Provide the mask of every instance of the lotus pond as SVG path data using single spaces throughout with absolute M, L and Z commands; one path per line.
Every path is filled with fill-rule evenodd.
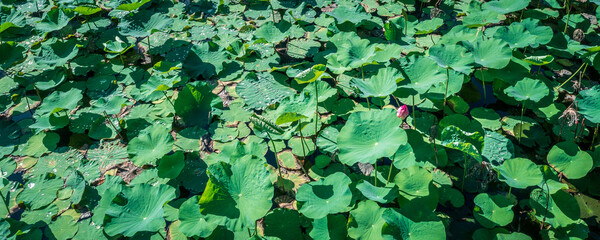
M 600 239 L 600 67 L 600 0 L 307 0 L 111 0 L 0 0 L 0 239 L 412 239 Z

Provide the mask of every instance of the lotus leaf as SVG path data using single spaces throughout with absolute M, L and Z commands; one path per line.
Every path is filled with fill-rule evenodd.
M 350 178 L 343 173 L 337 172 L 317 181 L 304 184 L 298 190 L 296 198 L 299 203 L 299 212 L 305 216 L 312 219 L 320 219 L 327 216 L 328 214 L 332 214 L 347 211 L 351 203 L 352 197 L 352 193 L 350 190 L 349 185 L 351 182 Z
M 345 164 L 350 165 L 358 162 L 365 163 L 373 163 L 378 159 L 384 157 L 392 157 L 400 145 L 405 144 L 407 140 L 406 133 L 400 127 L 402 120 L 396 117 L 396 112 L 392 109 L 377 110 L 358 112 L 351 114 L 346 124 L 339 132 L 337 139 L 340 161 Z

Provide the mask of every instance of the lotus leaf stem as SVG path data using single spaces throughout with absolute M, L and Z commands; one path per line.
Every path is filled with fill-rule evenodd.
M 600 123 L 596 125 L 593 136 L 591 144 L 591 150 L 593 151 L 595 147 L 594 143 L 597 135 L 598 133 L 598 129 L 600 125 Z
M 525 109 L 526 102 L 523 102 L 522 107 L 520 122 L 519 137 L 519 142 L 520 144 L 521 140 L 523 129 L 523 117 Z
M 316 81 L 315 82 L 315 94 L 316 98 L 315 115 L 315 137 L 314 148 L 315 146 L 314 154 L 316 154 L 317 150 L 317 146 L 318 128 L 318 123 L 320 120 L 318 109 L 318 105 L 319 101 L 318 96 L 319 98 L 318 91 L 318 85 Z
M 441 111 L 445 112 L 445 110 L 447 99 L 448 92 L 449 78 L 449 68 L 446 68 L 447 77 L 445 87 L 446 88 L 445 91 L 443 107 L 443 110 Z
M 467 159 L 469 158 L 467 158 L 466 154 L 463 153 L 464 160 L 464 164 L 463 168 L 464 167 L 462 179 L 461 190 L 462 192 L 464 189 L 464 185 L 466 176 L 467 168 Z
M 480 71 L 482 78 L 482 83 L 484 102 L 484 106 L 487 105 L 487 99 L 486 90 L 486 86 L 484 74 L 483 69 L 480 69 Z
M 412 107 L 413 123 L 413 128 L 416 129 L 416 124 L 415 109 L 415 97 L 416 96 L 412 95 Z
M 390 165 L 387 179 L 386 184 L 386 185 L 389 184 L 390 179 L 392 171 L 393 166 L 394 167 L 393 165 L 395 158 L 396 153 L 395 152 L 392 158 L 392 161 Z
M 377 164 L 377 160 L 376 159 L 374 166 L 374 186 L 377 187 L 377 166 L 378 168 Z
M 279 177 L 281 177 L 281 167 L 280 167 L 275 144 L 269 132 L 270 131 L 266 131 L 270 141 L 273 147 L 273 151 L 277 165 L 278 173 L 279 173 Z
M 576 72 L 571 75 L 567 80 L 557 87 L 556 88 L 556 89 L 560 89 L 561 87 L 572 79 L 584 66 L 585 65 L 587 65 L 587 63 L 585 63 L 581 65 L 577 71 L 576 69 Z

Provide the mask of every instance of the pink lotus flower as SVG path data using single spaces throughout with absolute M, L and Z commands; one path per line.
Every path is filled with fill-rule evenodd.
M 404 119 L 409 115 L 409 111 L 407 106 L 405 105 L 403 105 L 397 109 L 397 117 L 403 119 Z

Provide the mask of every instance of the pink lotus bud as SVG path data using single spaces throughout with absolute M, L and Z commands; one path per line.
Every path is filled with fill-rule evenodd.
M 403 105 L 397 109 L 397 117 L 403 119 L 404 119 L 409 115 L 409 111 L 407 106 L 405 105 Z

